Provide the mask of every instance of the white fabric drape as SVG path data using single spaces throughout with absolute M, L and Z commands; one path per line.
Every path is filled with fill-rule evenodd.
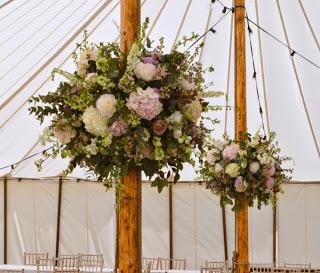
M 75 254 L 80 252 L 91 253 L 103 253 L 105 258 L 105 265 L 112 269 L 114 261 L 115 239 L 115 219 L 114 190 L 106 191 L 100 183 L 88 182 L 63 181 L 60 232 L 60 254 Z M 222 224 L 221 209 L 218 198 L 211 194 L 204 186 L 197 183 L 181 183 L 173 186 L 173 253 L 175 258 L 187 258 L 187 269 L 197 269 L 207 260 L 224 260 L 223 228 Z M 22 263 L 23 251 L 48 251 L 51 257 L 55 254 L 56 228 L 58 196 L 58 179 L 42 181 L 34 180 L 19 180 L 8 179 L 8 263 Z M 285 193 L 279 195 L 277 229 L 278 242 L 277 247 L 279 264 L 286 262 L 306 263 L 311 262 L 313 267 L 320 266 L 320 255 L 318 248 L 320 241 L 318 234 L 320 227 L 320 184 L 293 184 L 284 186 Z M 169 257 L 169 195 L 166 187 L 160 195 L 149 183 L 143 183 L 142 223 L 143 245 L 143 257 Z M 249 209 L 249 241 L 250 261 L 254 263 L 265 263 L 272 262 L 272 206 L 260 209 Z M 234 213 L 227 206 L 226 212 L 228 251 L 230 261 L 234 248 Z M 0 185 L 0 262 L 3 262 L 3 179 Z

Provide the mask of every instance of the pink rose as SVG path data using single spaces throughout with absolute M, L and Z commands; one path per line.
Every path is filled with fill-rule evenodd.
M 112 124 L 110 128 L 112 135 L 117 137 L 122 135 L 126 133 L 128 128 L 128 127 L 127 123 L 124 122 L 122 118 L 118 118 L 120 119 L 115 120 Z
M 274 164 L 269 164 L 271 165 L 267 165 L 264 170 L 264 174 L 266 177 L 270 177 L 274 175 L 275 173 L 275 168 Z
M 222 155 L 223 155 L 223 159 L 226 161 L 229 161 L 234 159 L 238 153 L 240 149 L 239 145 L 237 144 L 232 144 L 228 146 L 223 150 Z
M 206 156 L 206 159 L 209 165 L 213 165 L 211 164 L 215 163 L 216 159 L 214 155 L 212 150 L 208 152 Z
M 156 135 L 160 136 L 166 131 L 168 126 L 167 127 L 167 123 L 164 120 L 160 119 L 158 120 L 156 120 L 153 124 L 153 130 Z
M 267 189 L 270 190 L 273 188 L 274 178 L 270 177 L 267 177 L 265 183 Z

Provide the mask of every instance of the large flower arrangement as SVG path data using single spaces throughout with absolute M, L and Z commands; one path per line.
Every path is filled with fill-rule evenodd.
M 288 176 L 293 170 L 283 168 L 282 163 L 291 159 L 290 157 L 280 157 L 280 149 L 275 141 L 275 134 L 271 133 L 269 139 L 260 136 L 259 132 L 253 137 L 248 134 L 239 143 L 227 138 L 223 141 L 212 139 L 207 142 L 205 151 L 202 155 L 202 167 L 200 172 L 208 188 L 216 194 L 220 196 L 221 205 L 232 205 L 234 210 L 241 208 L 240 204 L 234 201 L 239 198 L 240 194 L 243 194 L 249 205 L 253 206 L 256 199 L 259 210 L 264 203 L 266 205 L 276 200 L 276 193 L 281 192 L 281 185 L 284 181 L 288 181 L 290 177 Z
M 114 43 L 89 45 L 86 40 L 78 46 L 78 53 L 74 54 L 78 70 L 73 73 L 57 69 L 53 72 L 63 75 L 67 80 L 60 83 L 56 91 L 34 97 L 30 100 L 35 104 L 30 109 L 42 123 L 47 116 L 52 116 L 52 121 L 42 137 L 43 142 L 53 142 L 53 150 L 45 156 L 55 156 L 59 153 L 63 156 L 71 159 L 66 173 L 70 172 L 77 166 L 85 167 L 108 186 L 128 174 L 131 169 L 138 167 L 148 176 L 154 178 L 153 186 L 158 186 L 159 190 L 167 183 L 167 178 L 173 174 L 175 182 L 179 179 L 179 172 L 185 162 L 194 164 L 192 153 L 194 149 L 202 149 L 203 141 L 207 132 L 201 119 L 202 113 L 207 111 L 210 107 L 203 97 L 220 94 L 203 91 L 209 86 L 204 84 L 203 75 L 205 71 L 195 59 L 199 51 L 199 46 L 192 55 L 190 52 L 182 53 L 177 50 L 178 46 L 186 44 L 197 37 L 186 38 L 169 54 L 164 53 L 163 39 L 160 39 L 158 46 L 152 48 L 150 39 L 145 38 L 146 22 L 143 26 L 140 35 L 128 55 L 126 61 L 126 68 L 123 72 L 122 58 L 118 44 Z

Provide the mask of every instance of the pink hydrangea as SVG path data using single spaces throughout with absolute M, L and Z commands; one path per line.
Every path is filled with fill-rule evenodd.
M 120 118 L 116 120 L 112 123 L 112 124 L 110 128 L 112 135 L 117 137 L 123 135 L 127 132 L 128 126 L 128 124 L 124 122 L 125 121 L 121 118 Z
M 265 183 L 267 189 L 270 190 L 273 188 L 274 180 L 275 179 L 271 177 L 267 177 Z
M 238 153 L 240 149 L 239 145 L 237 144 L 233 144 L 226 146 L 222 153 L 223 157 L 223 158 L 225 161 L 229 161 L 234 159 Z
M 129 97 L 126 104 L 129 109 L 134 111 L 142 118 L 150 121 L 151 120 L 158 115 L 159 115 L 163 108 L 162 109 L 162 104 L 159 100 L 159 96 L 155 91 L 153 88 L 148 87 L 147 89 L 143 89 L 139 87 L 138 87 L 136 92 L 132 92 Z
M 267 165 L 264 170 L 264 174 L 266 177 L 270 177 L 274 175 L 275 173 L 275 168 L 274 164 L 269 164 L 271 165 Z

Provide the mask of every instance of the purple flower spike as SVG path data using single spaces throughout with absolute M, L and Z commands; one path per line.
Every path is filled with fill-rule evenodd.
M 143 62 L 146 63 L 157 65 L 158 63 L 159 62 L 152 57 L 142 57 Z

